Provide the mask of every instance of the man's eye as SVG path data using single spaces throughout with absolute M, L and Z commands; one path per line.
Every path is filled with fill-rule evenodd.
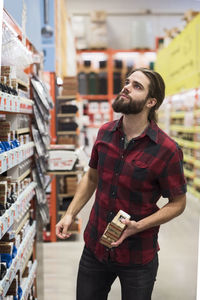
M 134 88 L 139 89 L 141 89 L 141 86 L 137 84 L 134 84 Z

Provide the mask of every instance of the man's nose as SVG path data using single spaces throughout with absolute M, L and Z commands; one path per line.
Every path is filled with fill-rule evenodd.
M 122 90 L 122 93 L 129 94 L 130 91 L 129 90 L 127 87 L 127 86 L 126 84 Z

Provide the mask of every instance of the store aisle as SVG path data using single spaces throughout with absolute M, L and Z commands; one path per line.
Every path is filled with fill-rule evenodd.
M 184 213 L 178 218 L 162 226 L 160 233 L 160 244 L 161 250 L 159 254 L 160 260 L 160 266 L 158 276 L 153 295 L 152 300 L 196 300 L 197 263 L 198 229 L 200 209 L 194 199 L 188 199 L 188 203 L 187 208 Z M 45 276 L 44 280 L 45 290 L 45 296 L 44 300 L 75 300 L 75 293 L 76 277 L 79 259 L 82 251 L 83 244 L 82 235 L 75 240 L 71 240 L 64 242 L 52 243 L 44 244 L 44 266 Z M 111 300 L 120 300 L 120 288 L 117 280 L 113 286 L 108 299 Z M 88 217 L 88 212 L 92 203 L 89 203 L 82 212 L 83 228 Z

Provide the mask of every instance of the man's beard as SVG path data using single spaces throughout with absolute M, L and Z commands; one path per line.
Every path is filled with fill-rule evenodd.
M 115 99 L 112 105 L 113 110 L 118 113 L 127 114 L 136 114 L 141 113 L 147 101 L 148 97 L 148 96 L 143 100 L 134 100 L 128 95 L 125 96 L 129 99 L 124 99 L 124 98 L 121 93 Z

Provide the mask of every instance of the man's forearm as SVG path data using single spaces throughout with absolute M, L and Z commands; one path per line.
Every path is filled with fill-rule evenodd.
M 170 202 L 160 209 L 160 210 L 153 214 L 137 222 L 137 227 L 139 232 L 142 231 L 143 231 L 152 227 L 158 226 L 167 222 L 171 220 L 176 217 L 182 213 L 185 207 L 185 203 L 184 201 L 182 202 Z
M 68 214 L 72 216 L 74 218 L 80 211 L 88 201 L 89 201 L 93 194 L 97 186 L 97 182 L 90 180 L 89 173 L 87 172 L 83 177 L 81 181 L 78 186 L 77 190 L 73 199 L 66 212 L 66 214 Z
M 127 227 L 123 233 L 122 234 L 118 241 L 112 243 L 112 247 L 117 247 L 128 237 L 153 227 L 158 226 L 167 222 L 181 214 L 184 211 L 186 203 L 186 199 L 185 195 L 182 195 L 172 200 L 158 211 L 155 213 L 137 222 L 133 220 L 130 220 L 126 219 L 122 221 Z

